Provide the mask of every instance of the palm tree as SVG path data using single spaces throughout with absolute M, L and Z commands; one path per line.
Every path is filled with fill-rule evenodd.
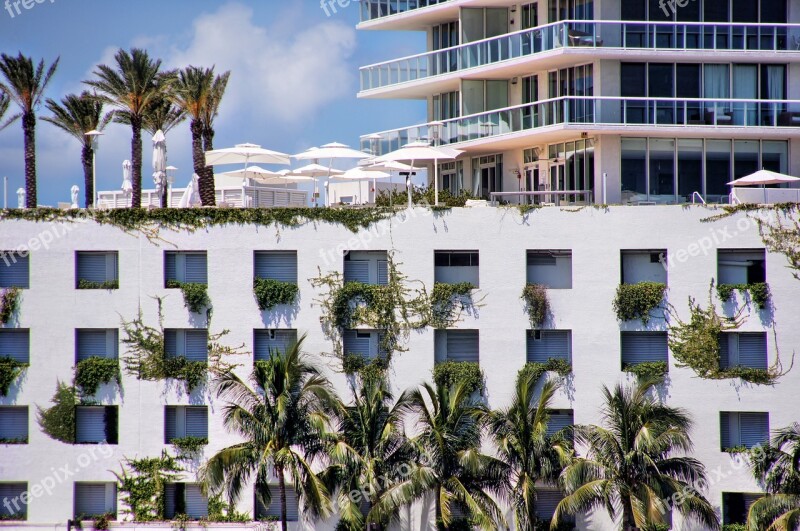
M 219 451 L 202 468 L 198 475 L 210 491 L 216 493 L 224 490 L 228 499 L 235 502 L 240 496 L 245 483 L 254 475 L 258 499 L 265 505 L 269 505 L 271 498 L 269 483 L 273 475 L 277 476 L 280 499 L 282 530 L 287 530 L 286 501 L 287 478 L 305 507 L 313 516 L 328 516 L 331 508 L 330 496 L 323 482 L 312 470 L 313 461 L 323 454 L 331 439 L 328 429 L 331 410 L 336 408 L 338 400 L 327 381 L 301 352 L 304 337 L 284 352 L 272 351 L 268 360 L 256 363 L 250 378 L 252 388 L 231 371 L 218 375 L 214 384 L 218 396 L 229 401 L 223 410 L 225 427 L 245 440 Z
M 353 403 L 348 406 L 342 406 L 339 422 L 340 438 L 329 452 L 332 463 L 324 474 L 331 492 L 338 491 L 337 502 L 340 515 L 339 530 L 362 531 L 367 523 L 384 528 L 389 524 L 390 517 L 377 518 L 377 514 L 362 515 L 360 501 L 365 501 L 372 508 L 384 494 L 390 482 L 398 481 L 410 471 L 414 456 L 413 448 L 404 434 L 401 411 L 408 405 L 402 399 L 391 406 L 393 398 L 384 377 L 358 378 L 357 384 L 352 384 Z
M 631 389 L 618 385 L 613 391 L 603 387 L 604 406 L 601 412 L 606 426 L 575 426 L 575 442 L 587 449 L 587 458 L 577 458 L 564 469 L 561 479 L 567 495 L 558 505 L 551 524 L 553 529 L 563 515 L 601 508 L 605 508 L 613 520 L 617 517 L 617 506 L 622 508 L 622 530 L 629 531 L 646 528 L 655 524 L 664 523 L 670 500 L 674 501 L 673 507 L 686 517 L 694 519 L 709 528 L 719 529 L 719 521 L 711 504 L 693 488 L 697 483 L 705 483 L 705 468 L 697 459 L 672 454 L 690 452 L 693 447 L 689 434 L 692 424 L 690 417 L 683 409 L 666 406 L 652 398 L 649 392 L 660 380 L 648 380 Z
M 202 204 L 206 206 L 215 204 L 213 177 L 210 182 L 206 168 L 203 144 L 203 135 L 205 111 L 210 98 L 214 79 L 213 69 L 202 68 L 194 66 L 190 66 L 178 72 L 177 80 L 173 89 L 173 97 L 177 105 L 191 118 L 190 127 L 192 139 L 193 172 L 198 175 L 199 192 Z
M 800 529 L 800 422 L 776 431 L 770 444 L 763 448 L 763 455 L 753 454 L 751 462 L 755 478 L 762 483 L 768 495 L 751 504 L 748 516 L 748 527 L 754 531 L 794 531 Z
M 94 131 L 101 131 L 106 127 L 113 117 L 113 113 L 103 113 L 103 101 L 87 91 L 77 95 L 71 94 L 62 99 L 61 103 L 48 98 L 45 104 L 53 115 L 42 119 L 61 129 L 79 141 L 82 146 L 81 160 L 84 172 L 85 192 L 85 202 L 86 208 L 92 208 L 94 199 L 94 146 L 92 138 L 85 134 Z
M 507 409 L 490 412 L 488 427 L 500 459 L 508 466 L 509 481 L 511 485 L 510 496 L 518 530 L 532 530 L 536 522 L 536 486 L 538 482 L 555 485 L 564 465 L 570 461 L 572 452 L 570 443 L 560 434 L 551 437 L 547 435 L 549 417 L 548 410 L 558 385 L 550 381 L 545 382 L 538 400 L 535 391 L 535 386 L 540 376 L 528 371 L 518 377 L 512 402 Z
M 132 208 L 141 208 L 142 172 L 142 142 L 141 133 L 147 113 L 152 109 L 153 102 L 164 96 L 172 82 L 174 76 L 172 72 L 161 73 L 161 61 L 152 59 L 145 50 L 133 49 L 130 52 L 121 49 L 115 54 L 115 66 L 99 65 L 95 73 L 98 79 L 84 82 L 102 93 L 105 100 L 122 111 L 126 112 L 132 129 L 131 151 L 133 188 L 132 195 Z
M 2 120 L 10 105 L 11 100 L 9 96 L 4 92 L 0 89 L 0 129 L 2 129 L 5 125 Z
M 482 426 L 487 413 L 485 407 L 472 397 L 464 382 L 459 382 L 450 387 L 426 383 L 420 388 L 406 391 L 400 398 L 402 405 L 400 411 L 412 415 L 420 433 L 412 440 L 422 457 L 405 479 L 394 484 L 386 491 L 370 513 L 370 519 L 381 520 L 390 516 L 398 509 L 430 494 L 434 496 L 436 524 L 441 529 L 447 529 L 455 523 L 454 508 L 464 510 L 472 523 L 483 529 L 496 529 L 499 525 L 506 526 L 500 509 L 490 494 L 501 495 L 505 488 L 502 463 L 480 452 Z
M 56 59 L 54 63 L 45 71 L 45 63 L 42 59 L 35 69 L 32 59 L 24 56 L 20 53 L 16 58 L 2 53 L 0 57 L 0 73 L 2 77 L 0 84 L 0 92 L 4 92 L 10 100 L 16 103 L 21 112 L 9 118 L 0 128 L 4 128 L 21 117 L 24 139 L 26 208 L 36 208 L 37 203 L 36 144 L 35 137 L 36 117 L 35 112 L 41 101 L 45 91 L 57 68 L 60 58 Z M 9 103 L 5 103 L 6 109 Z
M 230 76 L 230 71 L 225 72 L 214 79 L 211 89 L 210 96 L 204 111 L 203 122 L 203 148 L 205 152 L 214 150 L 214 138 L 215 134 L 214 125 L 215 120 L 218 115 L 220 106 L 223 98 L 226 91 Z M 211 188 L 214 189 L 214 169 L 211 165 L 206 168 L 207 174 L 207 179 L 211 184 Z M 213 201 L 211 204 L 215 204 L 215 198 L 211 197 L 209 199 Z

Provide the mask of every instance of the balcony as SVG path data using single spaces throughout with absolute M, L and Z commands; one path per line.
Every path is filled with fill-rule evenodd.
M 458 80 L 458 74 L 471 69 L 528 62 L 519 60 L 534 56 L 549 57 L 556 51 L 563 52 L 561 63 L 565 64 L 599 55 L 605 58 L 629 58 L 632 51 L 669 54 L 673 59 L 676 52 L 710 53 L 717 60 L 727 60 L 719 55 L 727 52 L 740 60 L 743 53 L 758 54 L 758 60 L 763 62 L 765 53 L 791 52 L 800 50 L 800 24 L 757 24 L 594 21 L 563 21 L 449 48 L 367 66 L 360 69 L 362 97 L 379 94 L 381 89 L 428 80 L 451 78 Z M 529 65 L 522 69 L 504 71 L 504 76 L 523 75 L 530 70 Z M 408 97 L 424 97 L 428 91 L 408 94 Z M 542 66 L 549 68 L 563 65 L 556 62 Z
M 308 205 L 308 191 L 287 188 L 273 188 L 262 186 L 241 186 L 237 187 L 216 187 L 215 192 L 216 205 L 237 208 L 304 207 Z M 98 192 L 98 199 L 97 206 L 101 209 L 111 209 L 130 208 L 132 196 L 120 190 Z M 161 195 L 155 190 L 142 190 L 142 196 L 141 207 L 146 208 L 157 208 L 161 206 Z M 190 204 L 181 204 L 187 189 L 183 188 L 173 188 L 170 193 L 169 206 L 175 208 L 194 206 L 199 206 L 197 202 Z
M 419 9 L 454 1 L 452 0 L 360 0 L 361 22 L 366 22 L 412 11 Z
M 570 96 L 505 108 L 445 121 L 435 125 L 424 124 L 378 133 L 382 139 L 376 143 L 380 154 L 387 153 L 415 140 L 432 141 L 438 135 L 439 144 L 478 144 L 482 146 L 515 137 L 524 138 L 521 144 L 530 145 L 530 134 L 551 133 L 566 129 L 568 137 L 575 135 L 574 128 L 583 132 L 624 131 L 629 134 L 638 131 L 651 135 L 660 128 L 680 127 L 680 134 L 692 136 L 689 132 L 695 128 L 700 135 L 712 135 L 717 130 L 728 136 L 736 136 L 737 131 L 751 135 L 753 128 L 759 128 L 759 136 L 769 136 L 769 129 L 783 136 L 787 135 L 786 128 L 794 129 L 800 127 L 800 100 L 691 99 L 662 98 L 579 97 Z M 369 149 L 375 141 L 362 136 L 362 149 Z

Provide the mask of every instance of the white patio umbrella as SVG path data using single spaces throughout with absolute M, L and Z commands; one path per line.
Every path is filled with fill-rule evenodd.
M 161 201 L 162 208 L 167 208 L 166 199 L 167 173 L 167 151 L 165 134 L 159 129 L 153 137 L 153 177 L 157 193 Z
M 180 208 L 190 208 L 201 203 L 199 195 L 199 178 L 197 174 L 193 174 L 192 178 L 184 192 L 183 196 L 182 196 L 178 206 Z
M 123 193 L 127 198 L 131 194 L 133 189 L 132 180 L 132 162 L 126 159 L 123 163 L 123 182 L 121 188 Z
M 354 159 L 359 160 L 369 158 L 370 155 L 360 151 L 355 150 L 344 144 L 334 142 L 323 146 L 319 148 L 312 148 L 292 157 L 298 160 L 308 160 L 312 161 L 316 164 L 321 160 L 327 159 L 329 162 L 326 175 L 329 180 L 332 173 L 333 160 L 344 159 Z M 327 203 L 327 185 L 326 187 L 326 205 Z M 315 186 L 315 194 L 316 192 L 316 184 Z
M 799 182 L 800 178 L 795 177 L 763 169 L 754 173 L 727 183 L 730 186 L 760 186 Z
M 239 144 L 232 148 L 228 148 L 206 152 L 205 157 L 207 166 L 213 166 L 231 164 L 244 164 L 246 168 L 250 164 L 271 164 L 290 165 L 290 160 L 289 155 L 263 148 L 255 144 Z
M 431 146 L 426 142 L 414 142 L 408 144 L 400 149 L 377 158 L 374 160 L 378 163 L 410 161 L 412 167 L 416 161 L 433 161 L 434 167 L 434 172 L 435 204 L 438 205 L 438 160 L 455 160 L 463 151 L 447 147 L 435 147 Z M 410 208 L 412 202 L 411 198 L 410 179 L 407 183 L 409 203 Z
M 375 158 L 363 160 L 360 164 L 367 169 L 380 171 L 389 172 L 390 176 L 389 184 L 392 191 L 389 196 L 389 200 L 390 206 L 392 206 L 393 200 L 393 193 L 394 189 L 393 176 L 394 172 L 409 172 L 409 173 L 422 171 L 425 168 L 419 168 L 400 162 L 395 161 L 381 162 L 375 162 Z
M 391 178 L 391 174 L 380 171 L 362 167 L 356 167 L 347 171 L 340 175 L 332 177 L 335 179 L 354 181 L 371 180 L 373 189 L 376 193 L 377 197 L 377 185 L 376 180 L 379 179 Z M 359 185 L 359 195 L 361 188 Z
M 318 159 L 306 159 L 314 161 L 313 163 L 293 170 L 292 169 L 291 176 L 300 176 L 310 178 L 314 182 L 313 199 L 314 205 L 316 205 L 317 183 L 317 178 L 322 177 L 329 177 L 336 175 L 340 175 L 345 172 L 331 168 L 319 165 L 316 161 Z M 320 148 L 312 148 L 306 151 L 309 152 L 313 150 L 317 150 Z M 327 186 L 326 188 L 326 195 L 327 193 Z

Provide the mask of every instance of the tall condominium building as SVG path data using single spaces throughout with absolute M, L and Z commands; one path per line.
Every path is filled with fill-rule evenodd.
M 399 128 L 362 137 L 362 148 L 384 153 L 416 139 L 451 146 L 467 152 L 456 161 L 441 164 L 440 187 L 454 191 L 467 190 L 478 196 L 515 202 L 532 197 L 540 202 L 648 203 L 729 202 L 729 181 L 762 169 L 794 174 L 800 172 L 797 131 L 800 121 L 800 3 L 792 0 L 508 0 L 366 0 L 361 3 L 361 30 L 413 30 L 427 35 L 427 52 L 397 59 L 386 49 L 387 62 L 361 67 L 361 98 L 423 99 L 428 103 L 426 124 L 398 124 Z M 795 201 L 797 191 L 773 193 Z M 552 193 L 520 196 L 519 191 Z M 745 202 L 753 192 L 737 192 Z

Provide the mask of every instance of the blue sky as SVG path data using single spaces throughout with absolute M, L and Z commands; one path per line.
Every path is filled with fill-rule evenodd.
M 215 145 L 222 148 L 247 141 L 291 154 L 335 140 L 357 147 L 359 135 L 424 122 L 425 114 L 421 101 L 358 100 L 358 67 L 424 51 L 424 36 L 416 33 L 355 31 L 360 12 L 356 1 L 327 17 L 317 0 L 207 1 L 203 0 L 24 0 L 34 6 L 11 16 L 0 0 L 0 51 L 14 55 L 18 52 L 50 62 L 60 56 L 60 66 L 46 96 L 56 99 L 83 90 L 82 81 L 90 78 L 97 63 L 109 64 L 117 48 L 142 47 L 163 60 L 166 67 L 177 68 L 191 64 L 232 71 L 230 86 L 217 123 Z M 78 142 L 42 120 L 37 123 L 39 203 L 52 205 L 69 199 L 69 189 L 74 183 L 84 188 Z M 117 190 L 122 183 L 122 162 L 130 157 L 130 129 L 113 123 L 102 139 L 97 158 L 97 178 L 99 190 Z M 16 123 L 0 132 L 0 177 L 9 176 L 9 206 L 16 206 L 16 190 L 24 185 L 24 173 L 21 124 Z M 190 135 L 186 123 L 168 134 L 169 164 L 179 167 L 175 186 L 185 186 L 191 175 Z M 144 133 L 143 187 L 151 188 L 151 139 Z M 38 116 L 47 115 L 43 107 Z

